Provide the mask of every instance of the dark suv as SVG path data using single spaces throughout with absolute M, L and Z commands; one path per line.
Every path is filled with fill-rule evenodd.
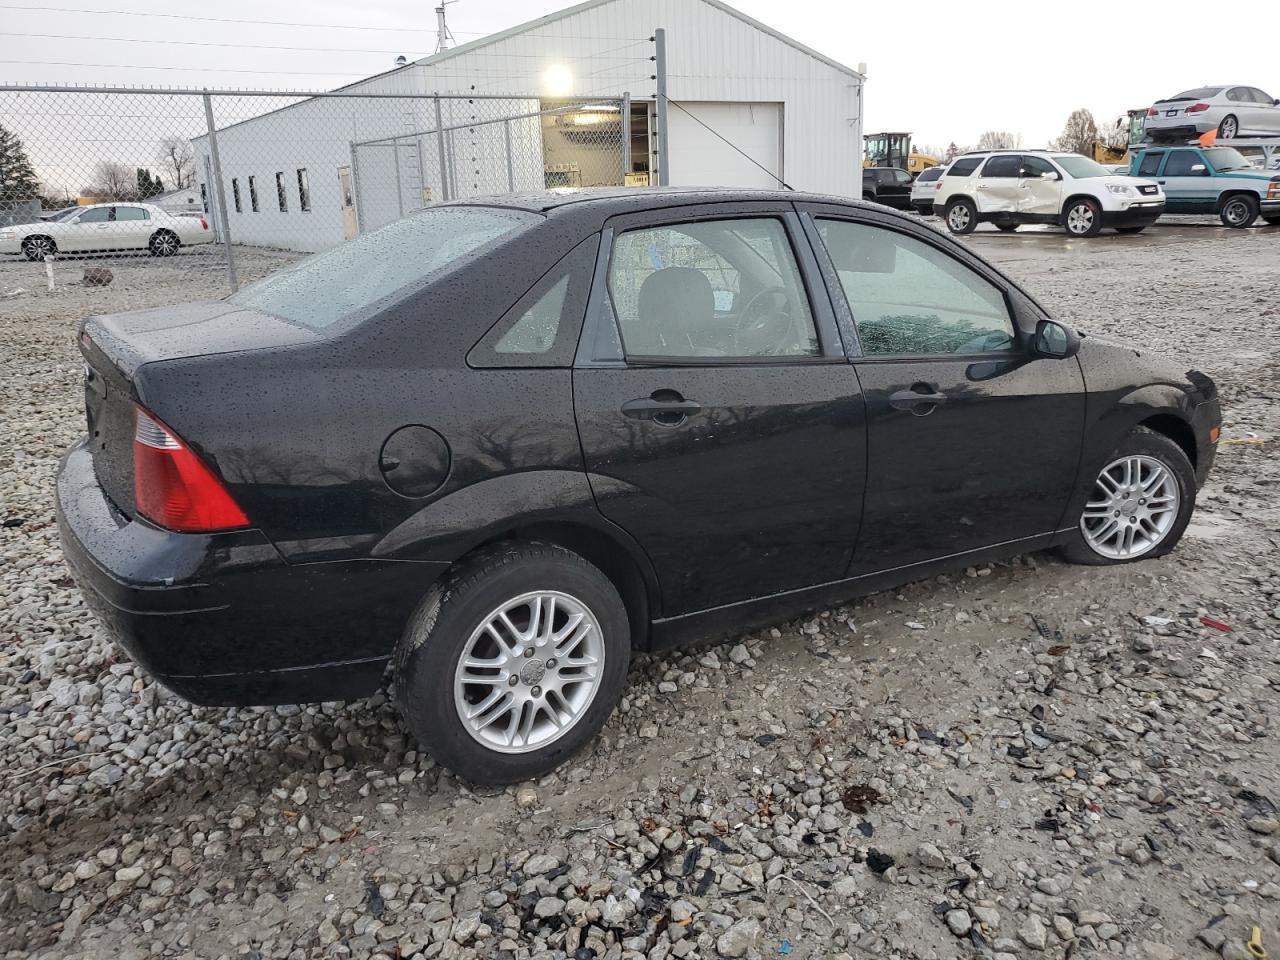
M 914 178 L 906 171 L 895 167 L 873 167 L 863 169 L 863 199 L 901 210 L 911 210 L 910 196 Z
M 625 191 L 505 197 L 433 207 L 261 280 L 229 299 L 88 319 L 81 329 L 88 431 L 60 465 L 56 497 L 64 552 L 92 606 L 134 659 L 177 693 L 203 704 L 262 704 L 357 697 L 375 692 L 388 669 L 413 734 L 439 760 L 475 781 L 506 782 L 545 773 L 596 734 L 621 694 L 632 653 L 766 621 L 968 564 L 1055 545 L 1080 563 L 1114 563 L 1161 555 L 1177 543 L 1214 456 L 1220 414 L 1213 381 L 1133 350 L 1086 338 L 1052 320 L 1028 294 L 957 241 L 879 206 L 805 194 L 732 191 Z

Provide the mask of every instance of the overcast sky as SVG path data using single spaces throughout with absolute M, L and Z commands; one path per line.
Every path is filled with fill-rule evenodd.
M 1244 82 L 1280 96 L 1280 60 L 1263 55 L 1239 57 L 1237 44 L 1216 42 L 1201 30 L 1203 8 L 1186 0 L 1167 0 L 1155 14 L 1119 4 L 1082 7 L 983 5 L 925 0 L 915 3 L 836 3 L 829 0 L 735 0 L 738 8 L 847 65 L 869 64 L 864 130 L 912 130 L 918 145 L 972 144 L 985 129 L 1002 129 L 1021 134 L 1025 146 L 1040 146 L 1058 133 L 1071 109 L 1088 106 L 1102 123 L 1185 88 L 1212 82 Z M 217 5 L 175 4 L 152 0 L 55 0 L 23 6 L 11 0 L 0 0 L 0 79 L 16 81 L 101 82 L 232 87 L 329 88 L 387 68 L 398 51 L 412 59 L 432 53 L 435 43 L 433 0 L 376 0 L 372 3 L 337 0 L 222 0 Z M 459 43 L 567 6 L 563 0 L 462 0 L 449 6 L 449 23 Z M 252 25 L 84 11 L 110 6 L 111 10 L 388 28 L 359 30 L 337 27 Z M 307 49 L 248 49 L 240 44 L 298 47 Z

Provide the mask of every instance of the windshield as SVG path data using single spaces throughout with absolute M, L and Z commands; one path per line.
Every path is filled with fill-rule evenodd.
M 229 301 L 317 329 L 326 327 L 347 316 L 451 266 L 470 253 L 541 220 L 540 216 L 528 212 L 482 207 L 437 207 L 422 211 L 303 260 L 289 268 L 266 277 L 230 297 Z
M 1078 155 L 1059 155 L 1052 158 L 1070 177 L 1077 179 L 1110 176 L 1110 171 L 1091 159 Z
M 1205 150 L 1204 154 L 1214 170 L 1218 172 L 1246 169 L 1251 169 L 1251 162 L 1236 149 L 1227 147 L 1216 147 Z

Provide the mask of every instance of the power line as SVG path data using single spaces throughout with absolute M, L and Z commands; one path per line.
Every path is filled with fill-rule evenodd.
M 35 60 L 13 60 L 5 59 L 0 62 L 6 64 L 37 65 L 125 69 L 134 69 L 248 74 L 272 74 L 314 76 L 343 76 L 368 77 L 366 72 L 298 71 L 257 70 L 226 68 L 210 68 L 179 66 L 154 66 L 112 63 L 93 63 Z
M 181 40 L 143 38 L 90 36 L 0 31 L 0 36 L 102 42 L 100 41 L 207 47 L 223 47 L 268 50 L 339 53 L 384 54 L 406 54 L 404 49 L 328 47 L 320 47 Z M 545 54 L 498 53 L 480 51 L 468 51 L 466 56 L 486 56 L 522 59 L 548 59 Z M 628 62 L 634 58 L 606 55 L 611 51 L 607 50 L 598 54 L 575 55 L 574 60 L 614 60 Z M 640 45 L 648 41 L 638 40 L 617 49 Z M 423 54 L 413 56 L 424 58 L 429 55 Z

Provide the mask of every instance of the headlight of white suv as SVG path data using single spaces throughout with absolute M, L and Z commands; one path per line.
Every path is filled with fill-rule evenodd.
M 1110 183 L 1106 185 L 1108 190 L 1114 194 L 1124 196 L 1136 196 L 1137 194 L 1133 187 L 1126 184 Z

